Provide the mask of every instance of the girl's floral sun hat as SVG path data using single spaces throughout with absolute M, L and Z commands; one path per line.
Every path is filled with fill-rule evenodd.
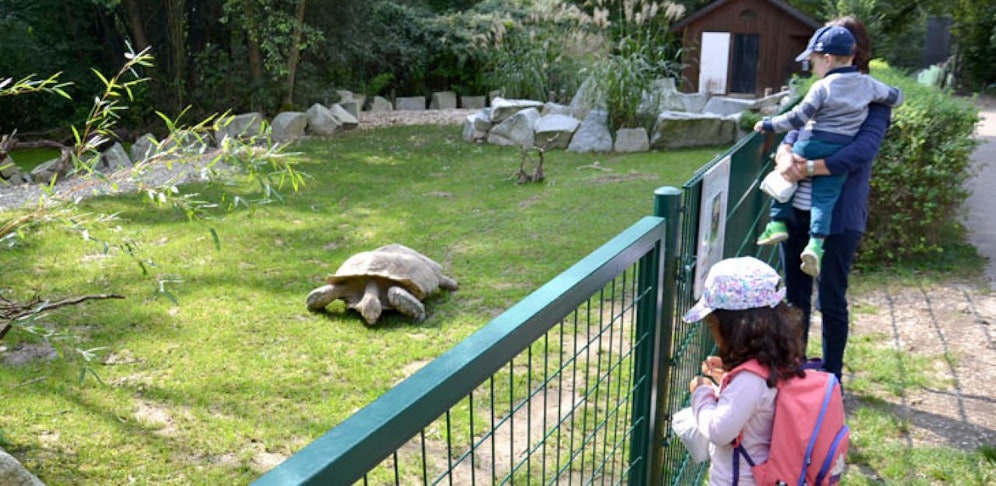
M 725 259 L 712 266 L 706 279 L 702 295 L 698 302 L 684 315 L 684 322 L 699 321 L 716 309 L 739 310 L 762 307 L 775 307 L 785 298 L 785 288 L 779 287 L 780 277 L 774 269 L 765 263 L 753 257 L 740 257 Z

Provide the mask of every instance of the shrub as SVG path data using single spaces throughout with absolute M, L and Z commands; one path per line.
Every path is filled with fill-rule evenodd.
M 606 42 L 601 30 L 604 26 L 575 6 L 554 2 L 543 2 L 536 5 L 522 5 L 504 0 L 492 0 L 478 5 L 472 16 L 483 15 L 490 19 L 487 31 L 475 36 L 476 57 L 482 60 L 481 83 L 485 89 L 500 91 L 503 97 L 547 100 L 553 92 L 558 99 L 574 93 L 581 84 L 581 71 L 589 60 L 607 51 Z
M 964 232 L 958 221 L 958 211 L 968 195 L 963 183 L 972 175 L 970 155 L 978 142 L 971 137 L 979 119 L 977 110 L 967 101 L 955 98 L 948 92 L 920 85 L 912 79 L 879 63 L 873 63 L 873 75 L 885 82 L 904 89 L 905 103 L 893 112 L 892 123 L 874 166 L 871 182 L 868 229 L 861 247 L 862 258 L 893 262 L 906 261 L 944 252 L 946 246 L 964 241 Z

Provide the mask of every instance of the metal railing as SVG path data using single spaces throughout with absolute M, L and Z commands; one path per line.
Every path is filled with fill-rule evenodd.
M 753 255 L 772 262 L 774 251 L 753 244 L 758 227 L 766 221 L 767 200 L 755 188 L 768 167 L 771 137 L 749 135 L 698 171 L 682 188 L 660 188 L 654 196 L 654 215 L 644 218 L 377 399 L 258 479 L 255 485 L 324 484 L 420 484 L 424 485 L 527 484 L 700 484 L 707 465 L 693 465 L 670 429 L 670 415 L 688 402 L 687 385 L 713 347 L 710 335 L 698 323 L 686 324 L 679 318 L 693 303 L 703 179 L 717 164 L 730 164 L 722 256 Z

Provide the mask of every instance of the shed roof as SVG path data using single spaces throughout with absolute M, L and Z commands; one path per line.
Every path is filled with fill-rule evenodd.
M 710 4 L 674 25 L 670 30 L 675 32 L 683 29 L 688 25 L 698 20 L 707 16 L 713 11 L 725 5 L 739 0 L 719 0 Z M 822 24 L 814 20 L 799 10 L 785 2 L 780 0 L 765 0 L 770 4 L 803 23 L 811 26 L 814 30 L 822 27 Z

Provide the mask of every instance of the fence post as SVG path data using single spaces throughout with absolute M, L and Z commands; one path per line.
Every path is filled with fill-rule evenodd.
M 663 404 L 667 403 L 667 385 L 671 373 L 670 364 L 672 338 L 674 328 L 675 310 L 678 298 L 677 291 L 679 254 L 678 248 L 682 194 L 681 188 L 666 186 L 655 190 L 654 215 L 666 218 L 666 231 L 664 249 L 665 260 L 663 266 L 662 299 L 660 310 L 660 326 L 658 346 L 660 350 L 657 356 L 658 360 L 656 364 L 657 372 L 655 384 L 656 391 L 654 412 L 656 416 L 653 423 L 655 424 L 653 447 L 654 468 L 651 475 L 653 485 L 662 484 L 663 439 L 667 432 L 662 428 L 667 422 L 663 414 L 667 411 Z
M 661 384 L 666 382 L 668 357 L 670 353 L 671 327 L 673 317 L 675 286 L 674 279 L 678 224 L 678 213 L 681 191 L 673 187 L 663 187 L 655 190 L 654 215 L 666 219 L 666 231 L 664 240 L 653 253 L 640 260 L 639 283 L 641 289 L 650 287 L 651 291 L 639 304 L 636 327 L 636 336 L 649 336 L 646 340 L 641 340 L 635 352 L 635 377 L 643 377 L 642 381 L 635 384 L 633 411 L 633 432 L 631 446 L 631 464 L 636 465 L 630 471 L 628 484 L 639 486 L 660 484 L 661 480 L 663 455 L 660 413 L 658 409 L 667 390 Z

